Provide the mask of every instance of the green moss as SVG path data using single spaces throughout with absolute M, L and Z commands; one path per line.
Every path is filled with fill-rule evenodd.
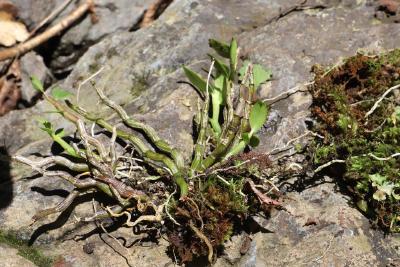
M 89 65 L 89 71 L 90 73 L 94 73 L 100 69 L 99 64 L 95 62 Z
M 119 55 L 117 49 L 114 47 L 113 47 L 108 50 L 106 55 L 107 59 L 109 59 L 115 56 Z
M 321 163 L 321 161 L 325 161 L 328 156 L 332 156 L 336 157 L 336 147 L 333 143 L 333 145 L 321 146 L 316 149 L 313 158 L 314 162 L 317 164 Z
M 8 232 L 0 231 L 0 243 L 5 244 L 9 246 L 18 250 L 18 255 L 19 255 L 32 262 L 36 265 L 42 267 L 51 267 L 54 261 L 54 259 L 43 255 L 41 251 L 36 248 L 28 245 L 26 241 L 19 239 L 13 232 Z
M 221 210 L 226 210 L 230 212 L 241 213 L 246 213 L 248 209 L 248 206 L 246 206 L 244 197 L 241 193 L 243 188 L 244 180 L 242 179 L 232 179 L 228 181 L 227 180 L 223 181 L 217 177 L 211 176 L 207 181 L 203 189 L 204 193 L 207 197 L 214 208 Z
M 103 57 L 103 53 L 101 52 L 99 52 L 95 54 L 94 58 L 96 62 Z
M 381 62 L 384 63 L 393 65 L 398 66 L 400 65 L 400 49 L 396 49 L 382 56 L 382 58 Z
M 313 97 L 312 112 L 317 122 L 314 130 L 325 136 L 324 140 L 316 139 L 312 145 L 314 165 L 320 165 L 335 159 L 343 159 L 346 163 L 346 167 L 343 177 L 357 204 L 375 222 L 387 230 L 396 232 L 400 230 L 400 162 L 399 157 L 390 157 L 400 151 L 400 131 L 399 122 L 400 106 L 397 106 L 394 94 L 389 94 L 372 113 L 366 116 L 375 103 L 388 88 L 398 83 L 397 78 L 400 74 L 400 50 L 398 49 L 379 56 L 369 56 L 359 55 L 349 58 L 343 65 L 331 70 L 326 77 L 316 72 L 316 79 L 311 91 Z
M 381 62 L 374 60 L 368 60 L 366 63 L 368 71 L 370 72 L 368 73 L 375 73 L 380 71 L 382 66 L 381 63 Z
M 133 97 L 137 97 L 143 93 L 144 91 L 148 89 L 150 85 L 149 80 L 151 73 L 150 71 L 143 71 L 143 72 L 139 74 L 135 74 L 132 79 L 132 85 L 130 91 L 130 92 Z

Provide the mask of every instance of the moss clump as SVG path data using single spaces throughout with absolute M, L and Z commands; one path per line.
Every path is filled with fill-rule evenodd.
M 130 92 L 133 97 L 137 97 L 143 93 L 143 92 L 149 88 L 150 84 L 150 81 L 149 83 L 151 72 L 149 71 L 143 71 L 142 73 L 138 74 L 134 74 L 132 80 L 132 85 L 130 91 Z
M 253 153 L 247 153 L 234 158 L 225 164 L 225 166 L 231 166 L 235 163 L 238 167 L 227 170 L 218 174 L 209 174 L 203 181 L 199 180 L 195 183 L 194 187 L 200 189 L 196 192 L 190 193 L 188 200 L 176 202 L 168 208 L 180 227 L 171 223 L 168 228 L 173 230 L 168 232 L 168 238 L 171 244 L 171 250 L 178 255 L 182 262 L 190 262 L 199 257 L 206 256 L 208 252 L 207 248 L 204 244 L 203 240 L 193 235 L 192 231 L 184 231 L 184 225 L 188 225 L 192 224 L 196 227 L 201 230 L 205 237 L 209 240 L 211 245 L 219 252 L 223 251 L 224 242 L 228 240 L 232 235 L 241 231 L 246 220 L 250 216 L 260 212 L 259 200 L 252 194 L 247 181 L 252 180 L 259 182 L 265 175 L 264 171 L 271 169 L 271 164 L 267 156 Z M 267 211 L 268 207 L 264 206 L 261 210 Z M 254 160 L 247 160 L 251 157 L 257 158 Z M 278 192 L 273 191 L 272 195 Z
M 356 201 L 358 207 L 372 218 L 375 223 L 390 231 L 400 232 L 400 158 L 396 153 L 400 153 L 400 105 L 398 97 L 398 91 L 394 90 L 386 96 L 372 112 L 374 105 L 388 89 L 400 83 L 400 50 L 395 50 L 383 55 L 373 56 L 357 55 L 346 60 L 344 64 L 328 72 L 324 72 L 321 68 L 315 68 L 316 77 L 315 84 L 311 86 L 310 91 L 313 97 L 311 111 L 317 123 L 314 127 L 315 131 L 324 136 L 324 139 L 315 141 L 312 146 L 313 162 L 317 165 L 323 164 L 335 159 L 340 159 L 345 161 L 343 172 L 343 177 Z
M 42 267 L 49 267 L 53 266 L 54 259 L 49 257 L 44 256 L 36 247 L 29 246 L 27 242 L 18 238 L 14 233 L 10 232 L 6 232 L 0 231 L 0 243 L 5 244 L 9 246 L 18 250 L 18 255 L 19 255 L 32 262 L 36 265 Z

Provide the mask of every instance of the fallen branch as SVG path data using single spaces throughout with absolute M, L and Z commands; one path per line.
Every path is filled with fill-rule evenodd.
M 27 41 L 9 49 L 5 49 L 0 51 L 0 61 L 19 56 L 33 49 L 61 32 L 67 28 L 71 25 L 88 11 L 92 9 L 94 5 L 93 0 L 88 0 L 81 5 L 61 21 L 57 24 L 50 28 L 46 31 Z
M 66 0 L 51 13 L 38 24 L 29 34 L 29 38 L 33 36 L 38 30 L 51 21 L 59 15 L 72 1 L 73 0 Z

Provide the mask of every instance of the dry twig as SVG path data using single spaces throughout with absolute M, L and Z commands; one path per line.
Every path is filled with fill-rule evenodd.
M 58 7 L 44 19 L 29 33 L 29 38 L 33 36 L 38 30 L 51 21 L 59 15 L 72 1 L 73 0 L 66 0 Z
M 372 114 L 383 100 L 390 92 L 396 89 L 400 88 L 400 84 L 399 84 L 390 88 L 386 91 L 385 92 L 374 104 L 372 108 L 366 113 L 364 117 L 366 118 Z
M 307 86 L 314 84 L 314 82 L 309 82 L 307 83 L 298 85 L 282 93 L 271 98 L 266 98 L 262 100 L 264 102 L 270 105 L 271 105 L 277 102 L 290 96 L 299 92 L 304 92 L 308 91 Z
M 88 11 L 92 9 L 94 5 L 93 0 L 88 0 L 81 5 L 61 21 L 55 25 L 44 32 L 29 40 L 25 42 L 11 48 L 2 50 L 0 52 L 0 61 L 19 56 L 29 51 L 43 43 L 58 34 L 71 25 Z
M 336 163 L 343 163 L 347 162 L 344 160 L 336 159 L 331 161 L 330 161 L 322 165 L 315 169 L 314 173 L 317 173 L 330 166 Z
M 211 243 L 207 237 L 196 227 L 195 226 L 191 220 L 189 225 L 192 230 L 199 238 L 205 242 L 207 246 L 209 251 L 208 254 L 208 260 L 211 264 L 213 257 L 213 247 Z

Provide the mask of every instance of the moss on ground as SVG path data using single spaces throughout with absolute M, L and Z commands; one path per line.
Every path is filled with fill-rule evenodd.
M 320 67 L 313 68 L 316 75 L 315 82 L 310 88 L 313 99 L 311 111 L 317 123 L 313 126 L 315 130 L 325 138 L 316 140 L 311 147 L 314 164 L 320 166 L 336 159 L 344 160 L 345 164 L 341 165 L 334 164 L 324 170 L 336 174 L 341 174 L 345 183 L 356 201 L 358 207 L 378 225 L 389 231 L 400 232 L 400 153 L 400 107 L 399 90 L 393 89 L 382 99 L 383 94 L 390 88 L 400 84 L 400 49 L 376 56 L 357 55 L 346 60 L 344 64 L 326 72 Z
M 50 257 L 45 256 L 40 250 L 32 246 L 29 246 L 27 242 L 17 237 L 16 233 L 0 231 L 0 244 L 4 244 L 9 246 L 18 250 L 18 255 L 19 255 L 30 261 L 36 265 L 42 267 L 49 267 L 53 266 L 54 259 Z

